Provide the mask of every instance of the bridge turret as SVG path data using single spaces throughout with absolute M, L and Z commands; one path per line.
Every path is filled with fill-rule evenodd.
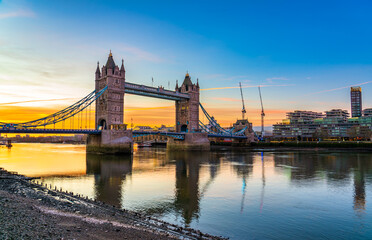
M 122 58 L 122 64 L 120 70 L 120 75 L 125 78 L 125 70 L 124 65 L 124 61 Z
M 179 131 L 186 132 L 197 131 L 199 128 L 199 86 L 197 82 L 197 84 L 193 84 L 190 77 L 189 73 L 187 73 L 181 87 L 178 88 L 178 85 L 176 88 L 179 92 L 188 94 L 191 97 L 187 100 L 176 101 L 176 129 L 179 133 Z
M 109 55 L 109 56 L 106 63 L 106 74 L 109 75 L 113 75 L 116 67 L 115 63 L 113 59 L 113 55 L 112 57 L 111 49 Z
M 95 74 L 96 80 L 98 80 L 100 78 L 101 74 L 99 67 L 99 62 L 97 62 L 97 68 Z

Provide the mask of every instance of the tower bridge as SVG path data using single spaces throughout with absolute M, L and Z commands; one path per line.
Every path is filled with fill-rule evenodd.
M 193 83 L 188 73 L 180 87 L 177 82 L 174 91 L 165 89 L 161 87 L 153 87 L 127 82 L 125 77 L 126 72 L 123 59 L 120 68 L 115 64 L 111 51 L 106 63 L 100 68 L 98 62 L 95 74 L 95 90 L 74 104 L 62 110 L 43 118 L 23 123 L 0 123 L 0 133 L 9 133 L 68 134 L 88 134 L 87 151 L 92 152 L 132 152 L 133 137 L 148 135 L 160 135 L 168 137 L 167 148 L 172 149 L 199 150 L 208 150 L 210 145 L 208 138 L 224 138 L 235 139 L 239 141 L 253 141 L 253 133 L 251 124 L 247 121 L 228 130 L 221 127 L 213 117 L 211 117 L 199 101 L 200 91 L 199 82 Z M 175 101 L 175 132 L 145 132 L 128 130 L 124 122 L 124 108 L 125 104 L 124 97 L 126 93 L 141 96 Z M 87 121 L 90 125 L 90 117 L 87 113 L 92 106 L 95 102 L 94 128 L 87 127 Z M 199 108 L 210 122 L 208 126 L 199 121 Z M 77 118 L 79 129 L 75 129 L 75 118 Z M 55 128 L 57 123 L 62 124 L 62 128 Z M 66 126 L 70 121 L 70 127 Z

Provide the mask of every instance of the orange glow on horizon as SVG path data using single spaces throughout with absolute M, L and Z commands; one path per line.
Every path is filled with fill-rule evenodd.
M 153 127 L 162 125 L 171 126 L 175 126 L 175 109 L 174 105 L 166 105 L 168 106 L 146 107 L 125 107 L 124 120 L 130 129 L 131 125 L 131 121 L 133 118 L 133 126 L 144 125 Z M 17 123 L 29 121 L 41 118 L 54 113 L 64 108 L 64 106 L 42 107 L 18 106 L 0 106 L 0 122 Z M 239 107 L 230 108 L 228 107 L 207 107 L 206 108 L 209 114 L 213 115 L 222 126 L 229 126 L 239 118 L 241 118 L 241 111 Z M 265 112 L 266 116 L 265 121 L 265 125 L 271 125 L 281 121 L 289 110 L 282 109 L 266 109 Z M 261 113 L 260 109 L 251 109 L 247 111 L 248 120 L 253 123 L 254 126 L 259 126 L 261 119 L 260 115 Z M 94 110 L 90 114 L 90 124 L 86 123 L 87 116 L 85 112 L 81 115 L 83 118 L 83 124 L 82 128 L 85 128 L 85 125 L 90 125 L 90 128 L 94 128 Z M 200 109 L 200 120 L 205 122 L 208 121 Z M 70 128 L 70 120 L 65 120 L 65 128 Z M 77 124 L 77 117 L 75 117 L 73 128 L 80 128 Z M 62 123 L 58 123 L 56 128 L 61 128 Z M 52 128 L 50 126 L 46 128 Z

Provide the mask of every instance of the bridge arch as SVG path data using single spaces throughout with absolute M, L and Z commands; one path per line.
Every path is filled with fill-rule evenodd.
M 180 132 L 188 132 L 188 126 L 186 125 L 182 125 L 180 130 L 182 131 Z
M 101 130 L 107 129 L 107 124 L 105 119 L 100 119 L 98 122 L 98 129 Z

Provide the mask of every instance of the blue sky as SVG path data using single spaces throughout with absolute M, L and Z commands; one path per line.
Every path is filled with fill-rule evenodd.
M 350 109 L 348 86 L 362 84 L 364 107 L 372 107 L 372 58 L 371 3 L 367 1 L 184 1 L 92 1 L 2 0 L 0 4 L 0 89 L 0 103 L 34 100 L 66 99 L 62 101 L 39 102 L 44 106 L 57 107 L 65 105 L 84 95 L 94 88 L 94 73 L 97 61 L 104 63 L 111 48 L 117 64 L 124 57 L 127 73 L 127 81 L 150 85 L 152 76 L 157 85 L 174 88 L 176 78 L 181 82 L 187 70 L 194 81 L 198 77 L 202 89 L 221 88 L 201 91 L 201 100 L 212 114 L 225 125 L 239 117 L 241 108 L 239 89 L 226 87 L 237 87 L 242 81 L 249 119 L 259 125 L 260 110 L 257 85 L 263 85 L 262 91 L 268 125 L 279 121 L 285 117 L 285 112 L 297 109 L 323 111 L 333 108 Z M 173 102 L 128 96 L 125 103 L 130 118 L 130 108 L 173 106 Z M 32 107 L 37 102 L 22 105 Z M 160 119 L 156 121 L 175 121 Z

